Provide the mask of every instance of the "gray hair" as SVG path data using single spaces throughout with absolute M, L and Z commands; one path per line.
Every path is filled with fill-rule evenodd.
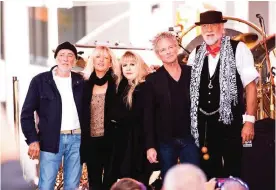
M 203 171 L 201 169 L 194 165 L 190 164 L 178 164 L 170 169 L 167 173 L 164 180 L 164 189 L 167 190 L 204 190 L 205 188 L 205 184 L 207 180 L 205 175 Z
M 174 43 L 175 41 L 175 45 L 178 46 L 178 42 L 176 36 L 173 34 L 169 32 L 160 32 L 162 33 L 158 33 L 154 38 L 152 42 L 153 48 L 156 54 L 158 54 L 158 42 L 162 39 L 166 38 L 167 39 L 171 39 Z

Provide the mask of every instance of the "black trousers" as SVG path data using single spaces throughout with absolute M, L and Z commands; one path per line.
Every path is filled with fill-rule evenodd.
M 90 138 L 89 147 L 89 154 L 87 164 L 88 173 L 89 189 L 98 190 L 109 190 L 114 182 L 116 181 L 115 177 L 110 173 L 111 163 L 110 159 L 111 149 L 112 148 L 110 139 L 106 137 L 92 137 Z
M 211 116 L 207 116 L 203 114 L 199 110 L 198 117 L 198 125 L 200 144 L 200 148 L 207 145 L 209 157 L 210 156 L 209 160 L 203 160 L 203 153 L 201 153 L 201 167 L 204 171 L 208 179 L 215 177 L 220 177 L 225 178 L 230 176 L 236 177 L 240 177 L 241 173 L 242 146 L 242 142 L 241 133 L 242 125 L 241 121 L 233 121 L 231 125 L 225 125 L 221 122 L 219 122 L 219 112 Z

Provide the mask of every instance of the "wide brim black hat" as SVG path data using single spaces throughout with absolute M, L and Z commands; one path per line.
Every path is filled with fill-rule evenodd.
M 199 22 L 195 22 L 195 25 L 212 24 L 219 23 L 223 23 L 227 22 L 227 19 L 224 19 L 222 15 L 222 12 L 218 11 L 213 11 L 213 10 L 211 11 L 207 11 L 200 14 L 200 20 Z

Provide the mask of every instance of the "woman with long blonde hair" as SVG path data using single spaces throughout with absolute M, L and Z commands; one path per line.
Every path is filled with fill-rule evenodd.
M 118 71 L 118 73 L 122 73 L 124 75 L 118 75 L 116 82 L 118 89 L 120 83 L 124 78 L 127 79 L 129 87 L 128 92 L 125 98 L 126 104 L 130 109 L 132 106 L 132 101 L 134 89 L 140 84 L 146 81 L 145 80 L 145 79 L 149 72 L 149 68 L 138 54 L 135 53 L 130 51 L 126 51 L 121 58 L 119 62 L 119 66 L 121 70 L 122 71 Z
M 87 65 L 83 72 L 85 80 L 83 102 L 83 116 L 81 120 L 81 127 L 82 133 L 80 155 L 81 153 L 81 162 L 87 164 L 88 174 L 89 188 L 95 190 L 101 190 L 110 189 L 111 185 L 115 182 L 115 178 L 110 172 L 110 160 L 112 149 L 112 127 L 110 127 L 110 113 L 116 94 L 116 86 L 115 82 L 119 71 L 117 60 L 112 51 L 107 46 L 97 46 L 92 53 L 90 57 Z M 103 169 L 104 171 L 104 175 L 102 180 Z
M 129 177 L 135 179 L 148 185 L 149 179 L 151 172 L 146 167 L 146 157 L 143 142 L 143 129 L 142 125 L 143 117 L 143 85 L 149 69 L 141 57 L 137 54 L 131 51 L 126 51 L 121 58 L 119 62 L 122 74 L 118 77 L 116 82 L 117 86 L 117 92 L 116 107 L 114 105 L 113 120 L 117 127 L 114 135 L 116 139 L 114 142 L 113 169 L 118 177 L 119 178 Z

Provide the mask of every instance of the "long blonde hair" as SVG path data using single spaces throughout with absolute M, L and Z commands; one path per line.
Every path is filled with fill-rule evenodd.
M 138 74 L 136 78 L 129 82 L 130 87 L 126 96 L 126 103 L 129 108 L 133 107 L 132 106 L 133 93 L 137 85 L 144 82 L 149 70 L 148 66 L 147 66 L 142 58 L 137 54 L 131 51 L 126 51 L 122 56 L 119 62 L 120 68 L 120 73 L 122 73 L 122 64 L 125 62 L 131 61 L 137 64 Z M 116 82 L 117 86 L 117 90 L 119 84 L 122 79 L 122 75 L 124 74 L 121 74 L 121 75 L 117 77 L 117 81 Z
M 88 80 L 91 74 L 94 70 L 94 66 L 93 61 L 98 52 L 105 53 L 107 53 L 110 57 L 111 62 L 111 66 L 113 71 L 114 76 L 112 77 L 116 77 L 121 76 L 121 70 L 117 59 L 116 58 L 115 54 L 111 51 L 111 49 L 106 46 L 96 46 L 94 50 L 92 52 L 83 71 L 84 77 L 84 79 Z

